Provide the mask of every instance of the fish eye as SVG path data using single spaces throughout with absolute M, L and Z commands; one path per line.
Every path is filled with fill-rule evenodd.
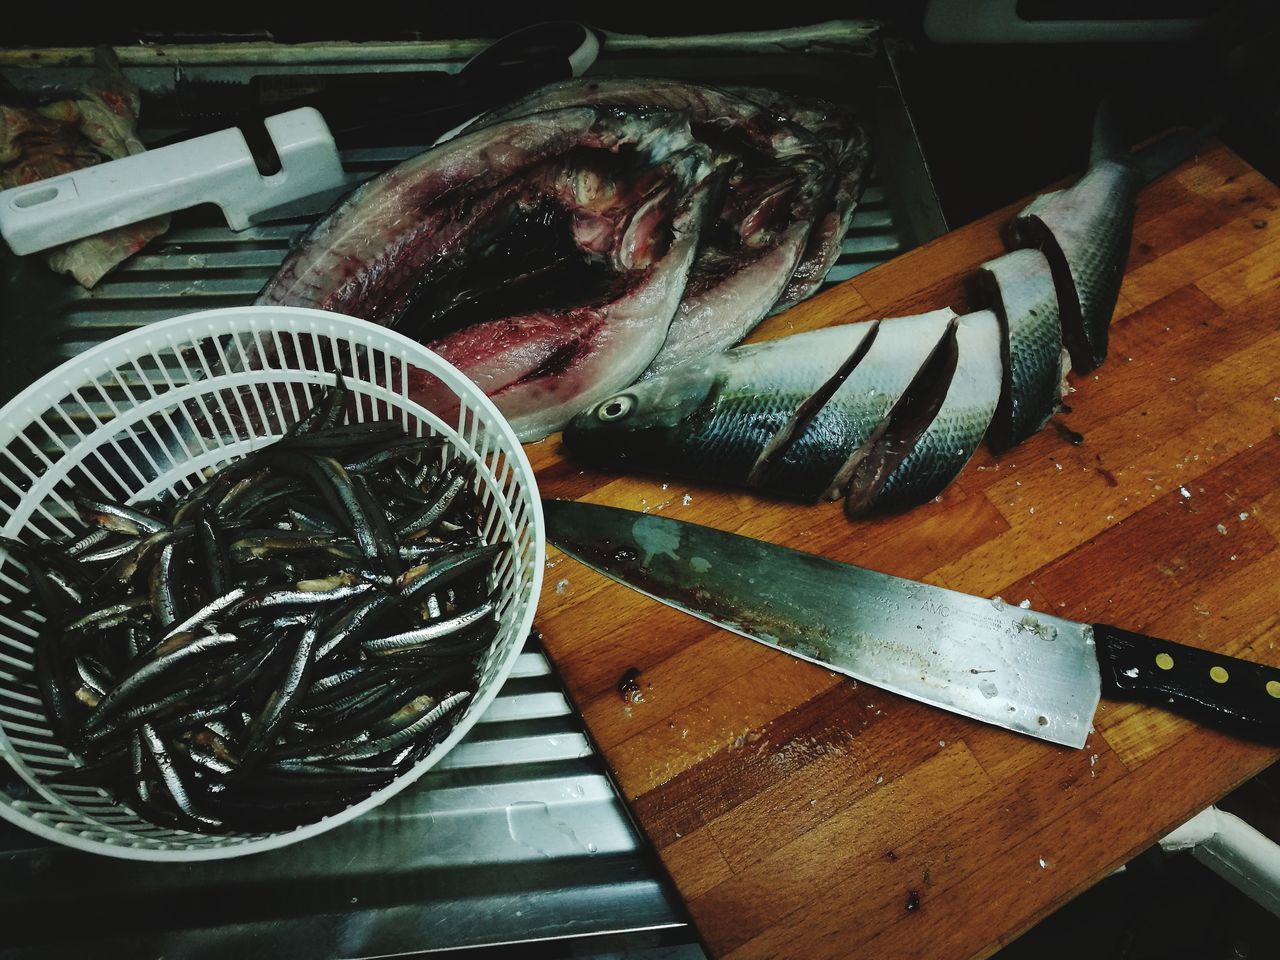
M 634 406 L 634 399 L 627 394 L 616 396 L 602 403 L 597 410 L 597 416 L 600 421 L 607 422 L 618 420 L 630 413 Z

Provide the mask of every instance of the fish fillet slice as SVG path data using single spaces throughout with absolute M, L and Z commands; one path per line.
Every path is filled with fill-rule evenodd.
M 882 424 L 932 354 L 956 315 L 949 307 L 919 315 L 881 320 L 870 349 L 826 403 L 813 415 L 761 473 L 759 488 L 800 499 L 835 499 L 841 495 L 868 442 L 883 431 Z
M 855 452 L 836 477 L 828 495 L 845 492 L 845 514 L 854 519 L 870 511 L 891 476 L 911 453 L 941 409 L 950 386 L 958 362 L 957 319 L 953 317 L 921 367 L 859 450 Z
M 960 316 L 955 325 L 955 367 L 940 407 L 903 459 L 888 475 L 879 491 L 867 501 L 867 510 L 892 510 L 905 508 L 929 501 L 940 494 L 957 476 L 974 453 L 991 423 L 1001 391 L 1002 371 L 999 357 L 1000 329 L 996 314 L 984 310 Z
M 1038 248 L 1048 260 L 1055 283 L 1063 335 L 1075 369 L 1081 374 L 1093 370 L 1106 359 L 1109 327 L 1123 276 L 1132 230 L 1134 199 L 1141 184 L 1141 177 L 1129 163 L 1100 159 L 1071 187 L 1039 196 L 1023 209 L 1010 228 L 1013 245 Z
M 1039 251 L 1024 248 L 984 263 L 974 279 L 981 301 L 998 315 L 1001 329 L 1000 352 L 1004 367 L 1003 386 L 987 440 L 996 453 L 1016 445 L 1041 429 L 1060 404 L 1065 389 L 1070 357 L 1063 347 L 1057 295 L 1050 265 Z

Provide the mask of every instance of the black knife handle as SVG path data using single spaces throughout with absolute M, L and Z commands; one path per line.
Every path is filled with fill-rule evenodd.
M 1165 707 L 1204 724 L 1238 736 L 1270 743 L 1280 743 L 1280 670 L 1263 665 L 1102 624 L 1095 624 L 1093 628 L 1104 693 L 1120 699 L 1138 700 Z

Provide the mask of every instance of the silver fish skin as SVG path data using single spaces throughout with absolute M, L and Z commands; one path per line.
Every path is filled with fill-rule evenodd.
M 800 429 L 785 450 L 772 459 L 762 475 L 762 486 L 770 490 L 791 491 L 791 496 L 807 500 L 821 499 L 834 500 L 844 496 L 856 470 L 887 427 L 887 418 L 935 350 L 956 315 L 949 307 L 918 315 L 881 320 L 869 349 L 822 408 Z
M 807 130 L 779 118 L 758 104 L 713 87 L 655 78 L 616 77 L 570 80 L 550 85 L 476 120 L 469 129 L 535 112 L 575 104 L 680 111 L 688 117 L 695 136 L 714 147 L 722 163 L 733 165 L 718 229 L 704 242 L 670 333 L 646 377 L 658 375 L 683 362 L 705 356 L 735 344 L 769 314 L 800 263 L 816 219 L 832 191 L 836 168 L 827 148 Z
M 1000 325 L 994 312 L 984 310 L 960 316 L 955 325 L 956 365 L 940 408 L 924 432 L 870 500 L 866 509 L 876 511 L 905 509 L 934 499 L 955 479 L 981 443 L 995 413 L 1001 390 Z
M 917 316 L 846 324 L 740 347 L 677 367 L 663 375 L 636 383 L 574 418 L 564 432 L 565 445 L 573 455 L 598 466 L 680 476 L 745 487 L 796 500 L 836 499 L 844 492 L 857 466 L 884 433 L 889 416 L 951 328 L 956 315 L 948 308 Z M 941 397 L 951 379 L 934 386 Z M 993 389 L 999 390 L 998 368 Z
M 807 240 L 805 251 L 783 293 L 771 312 L 777 314 L 816 293 L 840 255 L 842 242 L 849 229 L 869 178 L 872 158 L 871 143 L 866 131 L 846 108 L 815 98 L 796 96 L 765 88 L 731 87 L 730 91 L 752 101 L 806 129 L 826 145 L 835 163 L 837 172 L 832 189 L 822 206 Z
M 1108 98 L 1100 106 L 1094 121 L 1089 167 L 1079 181 L 1070 187 L 1039 196 L 1021 211 L 1009 227 L 1010 247 L 1037 247 L 1047 258 L 1055 280 L 1063 338 L 1076 372 L 1088 373 L 1106 359 L 1109 328 L 1127 260 L 1137 196 L 1146 176 L 1156 173 L 1160 165 L 1177 160 L 1179 148 L 1195 138 L 1171 137 L 1175 148 L 1162 147 L 1145 158 L 1130 156 L 1118 106 Z
M 983 264 L 974 279 L 981 299 L 1000 318 L 1001 334 L 1000 354 L 1005 368 L 1000 398 L 987 438 L 996 453 L 1013 447 L 1041 429 L 1060 406 L 1067 387 L 1066 376 L 1070 366 L 1069 354 L 1063 347 L 1057 295 L 1050 266 L 1039 250 L 1026 249 L 1013 251 Z
M 316 307 L 392 325 L 410 303 L 422 274 L 432 265 L 461 255 L 481 228 L 514 203 L 522 187 L 519 175 L 579 147 L 615 151 L 628 146 L 655 162 L 692 142 L 685 121 L 670 114 L 620 113 L 604 109 L 578 107 L 541 114 L 467 133 L 406 161 L 357 187 L 303 235 L 255 301 L 261 304 Z
M 460 369 L 489 395 L 523 443 L 538 440 L 562 428 L 573 415 L 633 382 L 660 348 L 681 297 L 696 252 L 700 226 L 709 200 L 710 172 L 707 149 L 696 144 L 663 162 L 672 172 L 666 203 L 678 197 L 673 214 L 663 223 L 647 223 L 645 232 L 664 231 L 671 241 L 658 258 L 635 264 L 620 294 L 605 302 L 539 311 L 475 324 L 426 345 Z M 410 394 L 438 413 L 446 416 L 455 400 L 437 381 L 410 377 Z M 630 249 L 630 229 L 619 240 Z
M 566 428 L 563 441 L 575 457 L 610 469 L 631 469 L 734 486 L 761 487 L 754 473 L 781 433 L 794 430 L 796 416 L 803 413 L 806 403 L 836 374 L 872 328 L 873 324 L 846 324 L 736 348 L 680 365 L 666 374 L 641 381 L 578 415 Z M 793 490 L 770 491 L 793 496 Z

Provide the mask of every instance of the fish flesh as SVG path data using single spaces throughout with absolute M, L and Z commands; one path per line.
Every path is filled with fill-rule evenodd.
M 683 362 L 713 353 L 737 343 L 773 309 L 799 266 L 816 219 L 832 191 L 836 167 L 826 147 L 810 133 L 753 102 L 712 87 L 662 79 L 621 77 L 571 80 L 550 85 L 477 120 L 468 130 L 545 110 L 585 104 L 621 108 L 678 111 L 688 117 L 694 136 L 715 150 L 715 163 L 725 169 L 724 199 L 703 241 L 666 341 L 644 376 L 655 376 Z
M 733 349 L 640 382 L 576 416 L 565 429 L 564 442 L 573 454 L 596 465 L 709 479 L 800 500 L 832 499 L 847 494 L 874 499 L 899 462 L 898 449 L 909 450 L 945 402 L 956 366 L 956 314 L 947 308 L 921 315 L 842 325 Z M 965 381 L 959 384 L 945 425 L 941 425 L 918 462 L 935 474 L 939 460 L 950 466 L 956 458 L 932 452 L 954 436 L 958 422 L 968 445 L 977 388 L 971 382 L 982 362 L 968 359 L 983 341 L 984 324 L 977 322 L 966 333 Z M 993 336 L 995 383 L 998 392 L 998 340 Z M 866 466 L 874 461 L 885 467 L 882 475 Z M 901 489 L 915 488 L 901 478 L 895 482 Z M 923 418 L 909 415 L 923 407 Z M 950 339 L 950 352 L 940 348 Z
M 1109 328 L 1127 261 L 1137 194 L 1144 182 L 1144 174 L 1117 137 L 1110 107 L 1105 102 L 1096 119 L 1090 167 L 1073 186 L 1041 195 L 1020 212 L 1010 227 L 1011 246 L 1038 248 L 1048 260 L 1056 286 L 1063 337 L 1075 371 L 1087 374 L 1106 359 Z
M 693 144 L 685 121 L 669 113 L 633 111 L 626 114 L 588 106 L 551 111 L 466 133 L 405 162 L 360 185 L 304 233 L 257 299 L 258 304 L 315 307 L 395 326 L 425 289 L 424 276 L 438 282 L 454 265 L 466 262 L 476 245 L 489 241 L 528 206 L 530 181 L 546 175 L 546 165 L 559 163 L 572 151 L 626 152 L 643 163 L 654 163 Z
M 463 135 L 368 182 L 310 230 L 259 297 L 259 304 L 310 305 L 391 325 L 432 348 L 488 392 L 523 441 L 537 440 L 562 426 L 576 410 L 634 380 L 659 350 L 686 285 L 711 187 L 709 149 L 694 142 L 684 118 L 669 113 L 579 107 L 553 111 L 488 127 Z M 456 412 L 457 395 L 421 372 L 410 379 L 411 396 L 444 418 Z
M 998 315 L 1001 329 L 1000 354 L 1004 364 L 1003 384 L 988 439 L 994 451 L 1000 452 L 1018 444 L 1042 428 L 1059 406 L 1067 388 L 1066 377 L 1071 363 L 1064 345 L 1058 310 L 1058 299 L 1050 264 L 1039 250 L 1019 249 L 982 264 L 975 278 L 979 297 Z
M 815 224 L 807 239 L 805 251 L 786 288 L 770 313 L 777 314 L 816 293 L 839 257 L 842 242 L 849 229 L 868 180 L 872 158 L 869 136 L 849 109 L 820 99 L 793 95 L 765 88 L 733 87 L 731 91 L 806 129 L 826 145 L 836 165 L 834 185 L 815 219 Z
M 645 223 L 623 233 L 621 257 L 630 269 L 621 274 L 608 298 L 595 303 L 578 303 L 471 324 L 427 346 L 465 372 L 497 405 L 521 441 L 538 440 L 563 427 L 575 413 L 635 381 L 660 348 L 683 292 L 696 251 L 699 230 L 710 192 L 705 148 L 691 147 L 669 162 L 674 176 L 661 195 L 647 200 L 635 218 Z M 416 368 L 410 376 L 410 394 L 442 416 L 458 402 L 453 391 Z M 661 249 L 650 236 L 663 229 L 671 238 L 661 255 L 639 255 L 638 251 Z M 665 217 L 646 218 L 646 213 L 661 211 L 674 199 L 679 205 Z

